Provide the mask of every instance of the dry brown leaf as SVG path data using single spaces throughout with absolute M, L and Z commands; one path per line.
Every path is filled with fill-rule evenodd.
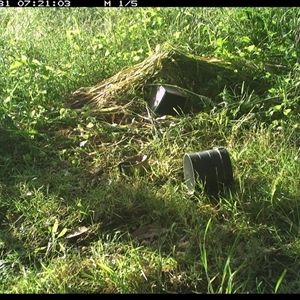
M 143 226 L 137 229 L 132 233 L 132 237 L 133 239 L 142 240 L 151 238 L 159 236 L 164 233 L 168 231 L 167 230 L 166 228 L 162 228 L 159 223 L 154 223 L 149 225 Z
M 89 229 L 87 227 L 83 226 L 81 227 L 79 227 L 75 230 L 66 236 L 67 240 L 68 239 L 79 236 L 88 231 Z

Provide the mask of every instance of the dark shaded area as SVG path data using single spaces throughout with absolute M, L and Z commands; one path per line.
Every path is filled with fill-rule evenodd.
M 182 89 L 186 94 L 188 98 L 187 104 L 184 110 L 194 113 L 201 111 L 209 111 L 214 106 L 223 101 L 221 94 L 225 87 L 234 97 L 237 89 L 241 89 L 242 85 L 244 90 L 249 94 L 253 93 L 261 98 L 265 97 L 268 90 L 273 83 L 265 79 L 264 72 L 252 66 L 239 62 L 227 62 L 222 61 L 218 62 L 200 60 L 204 57 L 199 58 L 175 52 L 171 57 L 173 59 L 166 59 L 160 72 L 152 79 L 145 83 L 146 100 L 152 99 L 149 95 L 153 94 L 153 89 L 156 89 L 155 85 L 163 84 L 174 85 Z

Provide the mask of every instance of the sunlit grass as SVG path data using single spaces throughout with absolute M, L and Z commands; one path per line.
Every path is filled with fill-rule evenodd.
M 299 158 L 298 50 L 299 34 L 297 26 L 298 9 L 290 8 L 177 8 L 104 9 L 100 8 L 44 9 L 6 9 L 0 12 L 2 29 L 0 45 L 3 54 L 0 59 L 1 123 L 0 218 L 0 292 L 6 293 L 296 293 L 300 291 L 298 270 L 300 213 L 298 180 Z M 120 123 L 117 113 L 98 114 L 90 107 L 69 108 L 67 95 L 82 87 L 92 86 L 125 68 L 142 61 L 151 54 L 159 43 L 202 56 L 229 59 L 254 66 L 258 79 L 268 80 L 273 84 L 263 97 L 249 91 L 242 81 L 233 90 L 226 85 L 220 95 L 222 102 L 209 109 L 189 115 L 147 119 L 125 112 Z M 188 195 L 183 178 L 182 160 L 185 153 L 209 149 L 216 146 L 225 146 L 230 153 L 234 174 L 234 185 L 216 199 L 210 198 L 199 188 L 194 195 Z M 151 170 L 143 177 L 125 177 L 120 174 L 118 164 L 124 157 L 140 153 L 148 154 Z M 132 99 L 145 106 L 141 93 Z M 216 85 L 228 81 L 220 76 Z

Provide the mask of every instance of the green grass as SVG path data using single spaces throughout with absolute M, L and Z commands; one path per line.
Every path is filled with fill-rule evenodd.
M 0 144 L 0 293 L 299 293 L 299 257 L 300 251 L 299 228 L 300 213 L 299 166 L 299 30 L 298 26 L 299 12 L 296 8 L 148 8 L 71 8 L 23 9 L 7 8 L 0 11 L 0 45 L 1 49 L 0 70 Z M 214 107 L 189 115 L 156 119 L 154 124 L 133 114 L 124 115 L 129 121 L 119 123 L 113 114 L 101 117 L 87 105 L 81 108 L 71 109 L 67 96 L 81 87 L 92 86 L 125 68 L 143 61 L 158 45 L 171 46 L 183 52 L 205 57 L 213 57 L 252 66 L 257 80 L 266 81 L 271 85 L 263 95 L 254 94 L 241 82 L 233 88 L 224 84 L 228 78 L 219 77 L 217 83 L 223 88 Z M 183 176 L 182 160 L 185 153 L 204 150 L 221 145 L 227 147 L 231 157 L 235 184 L 216 200 L 210 198 L 200 190 L 192 196 L 188 195 Z M 149 161 L 152 169 L 146 177 L 121 177 L 117 166 L 124 156 L 138 153 L 151 154 Z M 145 108 L 141 91 L 133 91 L 132 98 Z M 81 229 L 89 229 L 73 239 L 68 236 Z

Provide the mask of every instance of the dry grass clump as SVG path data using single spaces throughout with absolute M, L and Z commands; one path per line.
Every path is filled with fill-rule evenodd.
M 238 86 L 244 84 L 259 93 L 266 91 L 268 87 L 265 82 L 256 82 L 251 75 L 251 72 L 254 68 L 257 76 L 257 71 L 254 67 L 237 62 L 226 61 L 214 58 L 209 58 L 187 54 L 181 52 L 174 49 L 163 50 L 158 46 L 155 52 L 141 62 L 122 70 L 113 76 L 104 80 L 92 87 L 84 87 L 80 88 L 71 95 L 71 105 L 74 107 L 80 107 L 85 104 L 89 104 L 95 107 L 98 113 L 124 113 L 132 111 L 142 113 L 146 111 L 140 101 L 133 101 L 133 98 L 147 100 L 153 88 L 158 85 L 163 84 L 180 87 L 184 91 L 185 91 L 191 100 L 192 106 L 201 107 L 209 105 L 220 101 L 219 95 L 225 87 L 233 90 Z
M 169 51 L 157 51 L 142 62 L 122 70 L 110 78 L 104 80 L 92 87 L 84 87 L 79 89 L 73 93 L 71 101 L 76 105 L 89 104 L 93 104 L 100 108 L 111 107 L 119 104 L 126 105 L 122 99 L 125 94 L 140 87 L 157 74 L 163 67 L 162 61 L 166 59 L 169 55 Z

